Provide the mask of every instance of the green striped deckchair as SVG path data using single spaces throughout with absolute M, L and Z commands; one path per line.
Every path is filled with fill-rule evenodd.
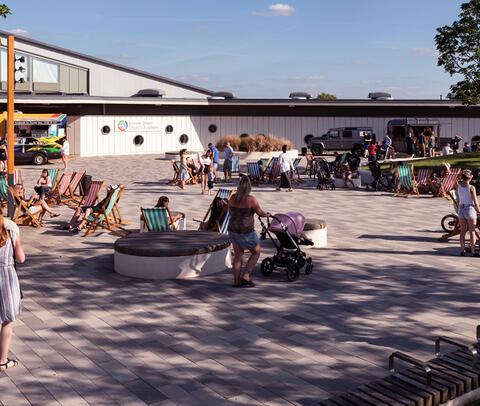
M 94 212 L 86 217 L 87 222 L 86 227 L 86 231 L 84 235 L 85 237 L 91 232 L 95 232 L 96 228 L 100 227 L 105 228 L 111 231 L 118 225 L 115 220 L 112 212 L 118 199 L 119 193 L 124 188 L 117 185 L 117 187 L 111 190 L 107 199 L 99 211 Z
M 0 176 L 0 200 L 3 201 L 7 201 L 8 195 L 8 186 L 7 177 L 5 176 Z
M 53 169 L 48 169 L 48 174 L 51 180 L 52 184 L 52 190 L 55 186 L 56 182 L 59 171 L 58 167 Z
M 398 173 L 398 185 L 397 189 L 396 196 L 403 194 L 405 196 L 407 196 L 414 193 L 418 195 L 419 193 L 417 185 L 413 175 L 413 166 L 409 165 L 401 165 L 397 167 Z
M 168 211 L 166 208 L 141 208 L 141 211 L 149 232 L 154 232 L 167 231 L 171 229 L 172 220 Z

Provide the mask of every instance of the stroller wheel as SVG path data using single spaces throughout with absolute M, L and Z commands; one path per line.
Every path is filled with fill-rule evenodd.
M 298 266 L 296 263 L 292 263 L 287 267 L 286 272 L 287 279 L 291 282 L 292 282 L 298 279 L 300 271 Z
M 444 216 L 441 221 L 441 225 L 443 230 L 448 233 L 449 232 L 451 232 L 457 228 L 458 224 L 458 218 L 457 216 L 453 214 L 449 214 L 449 215 Z
M 274 263 L 272 259 L 273 258 L 266 258 L 262 261 L 261 266 L 261 273 L 265 276 L 267 276 L 271 275 L 274 269 Z
M 305 273 L 306 275 L 310 275 L 313 271 L 313 263 L 311 261 L 311 257 L 308 261 L 307 259 L 307 263 L 305 267 Z

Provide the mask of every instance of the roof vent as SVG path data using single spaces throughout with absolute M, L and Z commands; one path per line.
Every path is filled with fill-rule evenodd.
M 312 98 L 311 94 L 310 94 L 306 92 L 291 92 L 289 96 L 290 99 L 305 100 L 310 99 Z
M 393 100 L 393 98 L 391 94 L 390 93 L 382 92 L 372 92 L 368 94 L 368 98 L 372 100 Z
M 159 89 L 141 89 L 135 94 L 131 96 L 134 97 L 162 97 L 166 94 L 165 93 L 163 90 Z
M 211 94 L 210 98 L 213 99 L 231 99 L 235 98 L 234 94 L 230 92 L 226 91 L 219 91 Z

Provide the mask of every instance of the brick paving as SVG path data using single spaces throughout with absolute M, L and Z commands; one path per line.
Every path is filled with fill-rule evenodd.
M 274 192 L 272 186 L 263 186 L 254 191 L 265 210 L 276 212 L 298 209 L 308 217 L 325 219 L 328 223 L 329 247 L 311 251 L 315 265 L 314 273 L 289 284 L 279 272 L 266 279 L 256 272 L 257 287 L 253 289 L 231 289 L 231 277 L 227 272 L 196 280 L 159 281 L 133 280 L 113 273 L 113 245 L 116 236 L 103 232 L 85 238 L 60 230 L 71 214 L 71 209 L 62 206 L 60 219 L 47 220 L 44 229 L 21 228 L 28 259 L 19 271 L 25 297 L 23 313 L 14 330 L 12 352 L 20 362 L 19 366 L 0 375 L 0 405 L 113 405 L 215 405 L 219 404 L 268 405 L 309 404 L 388 373 L 386 358 L 394 350 L 401 350 L 423 359 L 433 357 L 433 340 L 438 334 L 473 341 L 479 306 L 479 258 L 459 258 L 456 242 L 438 243 L 440 218 L 452 209 L 446 199 L 416 198 L 395 198 L 387 194 L 358 191 L 319 191 L 307 188 L 290 193 Z M 139 206 L 152 206 L 160 194 L 168 194 L 173 209 L 187 212 L 189 229 L 198 226 L 193 220 L 202 216 L 212 198 L 200 195 L 199 185 L 183 191 L 165 184 L 171 175 L 169 163 L 152 156 L 136 157 L 80 158 L 72 162 L 73 169 L 84 168 L 97 179 L 127 185 L 120 207 L 131 228 L 138 228 Z M 39 173 L 39 168 L 24 167 L 27 190 Z M 262 257 L 273 251 L 269 241 L 263 243 Z

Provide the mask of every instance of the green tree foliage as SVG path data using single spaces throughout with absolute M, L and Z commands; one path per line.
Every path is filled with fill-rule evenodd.
M 318 99 L 325 100 L 335 100 L 337 99 L 336 95 L 331 94 L 323 92 L 318 95 Z
M 439 54 L 438 59 L 438 65 L 443 67 L 451 76 L 458 75 L 461 79 L 459 82 L 451 86 L 451 91 L 455 98 L 462 100 L 466 104 L 471 105 L 480 103 L 480 0 L 470 0 L 469 2 L 462 4 L 459 19 L 450 26 L 444 26 L 437 29 L 438 34 L 434 37 Z
M 11 11 L 9 7 L 5 4 L 0 4 L 0 16 L 1 16 L 5 18 L 10 14 L 11 14 Z

